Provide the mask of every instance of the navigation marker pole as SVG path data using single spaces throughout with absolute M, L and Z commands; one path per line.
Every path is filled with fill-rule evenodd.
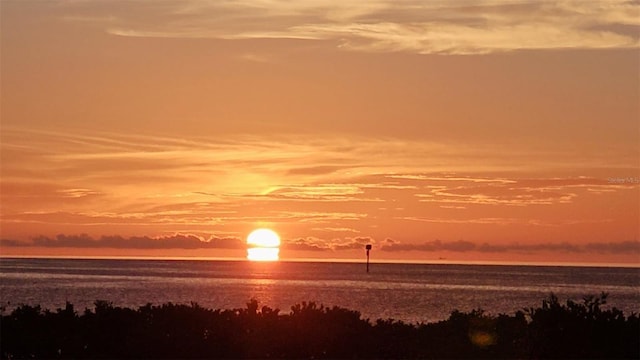
M 370 244 L 368 244 L 365 246 L 367 259 L 366 266 L 366 272 L 369 273 L 369 254 L 372 247 L 372 245 Z

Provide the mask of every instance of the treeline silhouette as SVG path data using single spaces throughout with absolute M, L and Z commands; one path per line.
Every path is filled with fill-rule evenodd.
M 410 324 L 392 319 L 371 321 L 362 318 L 358 311 L 337 307 L 325 307 L 311 302 L 294 305 L 288 314 L 281 314 L 279 310 L 259 305 L 255 299 L 248 302 L 246 308 L 227 310 L 215 310 L 204 308 L 195 303 L 189 305 L 169 303 L 157 306 L 149 304 L 135 309 L 114 306 L 107 301 L 95 301 L 95 307 L 78 314 L 71 303 L 67 303 L 65 308 L 54 311 L 44 310 L 39 306 L 23 305 L 6 314 L 4 310 L 0 322 L 1 351 L 4 358 L 333 358 L 640 358 L 640 323 L 637 313 L 626 316 L 618 309 L 602 309 L 607 297 L 604 293 L 599 296 L 587 296 L 580 303 L 569 300 L 563 304 L 552 294 L 539 307 L 526 309 L 511 315 L 490 315 L 481 310 L 467 312 L 453 311 L 447 320 L 433 323 Z

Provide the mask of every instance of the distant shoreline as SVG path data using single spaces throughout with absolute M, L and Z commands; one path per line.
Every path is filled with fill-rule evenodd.
M 640 263 L 578 263 L 556 262 L 515 262 L 493 261 L 463 261 L 431 260 L 420 261 L 412 260 L 405 261 L 395 260 L 371 260 L 370 264 L 427 265 L 449 265 L 472 266 L 514 266 L 549 267 L 616 268 L 635 269 L 640 269 Z M 165 257 L 143 256 L 66 256 L 62 255 L 56 256 L 22 255 L 0 255 L 0 261 L 6 259 L 37 259 L 102 260 L 128 260 L 151 261 L 207 261 L 230 262 L 250 262 L 246 258 L 218 257 Z M 258 264 L 289 263 L 348 263 L 358 264 L 365 262 L 361 259 L 342 259 L 332 258 L 328 259 L 310 258 L 302 258 L 298 259 L 284 259 L 274 262 L 254 262 Z

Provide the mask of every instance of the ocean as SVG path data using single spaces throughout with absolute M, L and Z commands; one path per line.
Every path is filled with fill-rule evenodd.
M 553 292 L 563 302 L 569 299 L 580 301 L 585 295 L 609 293 L 607 307 L 616 307 L 628 314 L 640 312 L 640 268 L 545 266 L 420 264 L 371 264 L 370 272 L 366 273 L 364 263 L 284 262 L 263 263 L 243 261 L 92 259 L 26 259 L 2 258 L 0 262 L 0 302 L 7 313 L 20 304 L 39 305 L 54 311 L 69 301 L 80 311 L 92 307 L 95 300 L 107 300 L 116 306 L 137 307 L 145 304 L 186 303 L 195 302 L 204 307 L 222 309 L 243 308 L 250 299 L 257 299 L 259 303 L 289 313 L 291 305 L 311 301 L 328 306 L 338 306 L 360 311 L 363 317 L 371 320 L 392 318 L 412 323 L 445 320 L 453 310 L 468 311 L 480 308 L 491 314 L 510 313 L 538 305 Z

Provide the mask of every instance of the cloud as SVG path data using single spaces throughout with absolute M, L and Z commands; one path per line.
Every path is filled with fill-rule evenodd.
M 381 246 L 381 250 L 388 251 L 423 251 L 427 252 L 444 251 L 465 252 L 477 249 L 477 245 L 471 242 L 462 240 L 451 242 L 443 242 L 439 240 L 436 240 L 419 243 L 400 243 L 388 238 Z
M 519 243 L 503 245 L 505 244 L 496 245 L 492 244 L 484 243 L 477 246 L 477 251 L 494 253 L 501 252 L 514 252 L 525 253 L 546 251 L 559 252 L 578 253 L 585 252 L 584 246 L 572 244 L 565 242 L 560 242 L 558 243 L 550 243 L 528 244 L 517 244 Z
M 350 237 L 329 239 L 323 239 L 315 237 L 308 237 L 304 238 L 300 238 L 289 240 L 283 243 L 282 247 L 288 250 L 301 251 L 331 251 L 352 250 L 363 249 L 366 244 L 375 243 L 375 240 L 370 237 Z
M 461 224 L 473 224 L 496 225 L 510 225 L 514 224 L 523 225 L 527 225 L 550 226 L 555 225 L 554 223 L 546 222 L 536 219 L 526 219 L 512 218 L 494 217 L 472 218 L 461 219 L 451 218 L 439 218 L 433 217 L 429 218 L 425 217 L 398 217 L 395 219 L 432 223 Z M 464 207 L 451 207 L 455 209 L 467 209 Z
M 334 223 L 337 221 L 357 221 L 367 217 L 367 214 L 356 213 L 352 212 L 316 212 L 312 211 L 308 212 L 297 211 L 276 211 L 276 218 L 281 219 L 293 220 L 302 222 L 317 223 Z
M 579 189 L 585 189 L 589 192 L 595 193 L 612 192 L 618 190 L 638 187 L 638 184 L 632 182 L 616 183 L 602 179 L 582 177 L 571 178 L 533 179 L 492 179 L 432 177 L 420 176 L 408 177 L 404 176 L 399 178 L 435 182 L 439 185 L 428 186 L 429 192 L 414 194 L 423 202 L 429 202 L 451 204 L 497 205 L 518 206 L 563 204 L 570 203 L 577 197 Z M 459 184 L 464 181 L 470 184 Z M 449 185 L 445 182 L 454 182 Z
M 262 54 L 250 53 L 246 53 L 238 57 L 242 60 L 255 63 L 269 63 L 273 61 L 273 60 L 270 56 Z
M 390 178 L 408 180 L 417 180 L 433 182 L 460 182 L 483 183 L 498 183 L 507 184 L 516 182 L 517 181 L 509 179 L 501 178 L 488 178 L 464 176 L 460 176 L 450 175 L 451 176 L 416 174 L 391 174 L 386 176 Z
M 516 24 L 495 20 L 487 20 L 489 25 L 482 27 L 451 23 L 431 22 L 416 24 L 381 23 L 369 24 L 330 24 L 308 25 L 296 27 L 294 33 L 310 37 L 315 35 L 319 38 L 344 38 L 341 47 L 354 50 L 378 52 L 401 51 L 423 54 L 446 54 L 461 55 L 484 54 L 517 50 L 562 49 L 580 48 L 587 49 L 620 48 L 638 48 L 638 39 L 632 36 L 606 31 L 596 31 L 590 28 L 581 28 L 557 21 L 533 21 Z
M 321 184 L 319 185 L 287 186 L 278 188 L 271 191 L 265 195 L 271 198 L 293 200 L 336 201 L 358 201 L 367 200 L 355 196 L 364 193 L 359 187 L 346 184 Z
M 493 187 L 456 187 L 458 188 L 435 189 L 429 194 L 416 194 L 422 202 L 454 203 L 459 204 L 496 205 L 518 206 L 537 205 L 548 205 L 556 203 L 570 203 L 577 195 L 573 193 L 561 193 L 541 190 L 531 191 L 515 188 Z
M 310 229 L 314 231 L 333 232 L 344 232 L 359 233 L 360 231 L 355 229 L 343 227 L 318 227 Z
M 350 169 L 353 167 L 342 166 L 324 165 L 322 166 L 315 166 L 295 168 L 288 170 L 289 174 L 298 175 L 312 175 L 325 174 L 329 174 L 345 169 Z
M 307 237 L 305 238 L 299 238 L 288 241 L 282 244 L 281 248 L 293 251 L 325 251 L 329 249 L 327 245 L 321 239 L 313 237 Z
M 207 203 L 194 203 L 190 204 L 177 204 L 171 207 L 166 205 L 164 211 L 152 208 L 140 209 L 136 211 L 104 212 L 89 211 L 81 212 L 53 211 L 26 211 L 16 214 L 2 215 L 2 221 L 9 223 L 28 223 L 65 225 L 74 224 L 89 226 L 107 225 L 116 226 L 122 225 L 137 226 L 167 226 L 216 224 L 226 219 L 232 219 L 232 211 L 217 210 Z M 205 204 L 204 207 L 198 204 Z
M 464 225 L 469 224 L 492 225 L 499 225 L 503 226 L 508 225 L 520 225 L 537 226 L 556 227 L 568 225 L 587 224 L 600 224 L 613 222 L 614 220 L 610 218 L 598 219 L 567 219 L 547 220 L 531 218 L 516 218 L 494 217 L 470 218 L 459 219 L 457 218 L 430 217 L 417 217 L 407 216 L 405 217 L 397 217 L 394 219 L 422 222 L 430 223 L 453 224 L 457 224 Z M 466 207 L 451 207 L 454 209 L 466 209 Z
M 128 4 L 128 7 L 142 7 L 141 11 L 130 11 L 104 23 L 108 33 L 119 36 L 185 38 L 252 39 L 294 39 L 331 41 L 341 48 L 356 51 L 383 52 L 409 52 L 423 54 L 482 54 L 527 49 L 590 49 L 637 48 L 640 44 L 638 32 L 640 3 L 624 0 L 592 1 L 571 0 L 552 2 L 535 0 L 505 1 L 490 0 L 430 1 L 407 0 L 361 1 L 355 0 L 333 1 L 304 1 L 300 2 L 251 0 L 233 2 L 225 1 L 176 1 L 164 2 L 162 7 L 139 3 Z M 154 17 L 134 17 L 135 13 L 153 13 Z
M 380 244 L 380 249 L 384 251 L 413 251 L 436 252 L 440 251 L 463 252 L 502 253 L 530 253 L 551 251 L 554 252 L 579 253 L 640 254 L 640 241 L 634 241 L 606 242 L 598 243 L 576 244 L 565 242 L 552 243 L 552 242 L 543 243 L 521 244 L 522 243 L 502 244 L 476 243 L 462 240 L 447 242 L 436 240 L 419 243 L 401 243 L 391 239 L 387 239 Z
M 284 239 L 281 247 L 289 251 L 339 251 L 364 249 L 365 244 L 373 244 L 376 249 L 389 252 L 437 252 L 444 251 L 464 253 L 469 252 L 494 253 L 528 253 L 547 252 L 580 253 L 640 254 L 640 241 L 596 242 L 581 244 L 562 242 L 494 244 L 473 242 L 464 240 L 450 241 L 433 240 L 416 243 L 404 243 L 388 238 L 379 242 L 369 236 L 335 238 L 327 239 L 310 236 L 292 239 Z M 139 236 L 126 237 L 118 236 L 102 236 L 97 239 L 85 234 L 75 235 L 68 235 L 60 234 L 53 238 L 44 236 L 35 237 L 28 241 L 22 241 L 11 239 L 0 239 L 0 246 L 5 247 L 92 248 L 140 249 L 148 250 L 157 249 L 243 249 L 247 246 L 242 240 L 236 237 L 199 236 L 191 234 L 178 234 L 157 237 Z
M 624 241 L 622 242 L 593 243 L 586 244 L 585 247 L 586 251 L 601 253 L 616 253 L 623 254 L 625 253 L 640 254 L 640 241 Z
M 79 235 L 68 235 L 60 234 L 54 238 L 43 236 L 33 237 L 30 242 L 18 241 L 10 239 L 2 239 L 0 243 L 2 246 L 13 247 L 41 247 L 58 248 L 62 247 L 77 248 L 106 248 L 129 249 L 234 249 L 240 249 L 245 247 L 244 242 L 237 238 L 233 237 L 219 237 L 211 236 L 207 238 L 188 234 L 177 234 L 169 236 L 154 237 L 140 236 L 127 237 L 117 236 L 103 236 L 99 238 L 94 238 L 85 234 Z
M 80 198 L 89 196 L 100 195 L 101 193 L 90 189 L 80 188 L 72 188 L 74 189 L 69 189 L 59 190 L 57 191 L 63 195 L 63 196 L 73 198 Z
M 353 238 L 345 238 L 345 240 L 341 242 L 334 242 L 331 246 L 333 250 L 351 250 L 364 249 L 365 244 L 370 244 L 375 242 L 375 240 L 369 237 L 357 237 Z

